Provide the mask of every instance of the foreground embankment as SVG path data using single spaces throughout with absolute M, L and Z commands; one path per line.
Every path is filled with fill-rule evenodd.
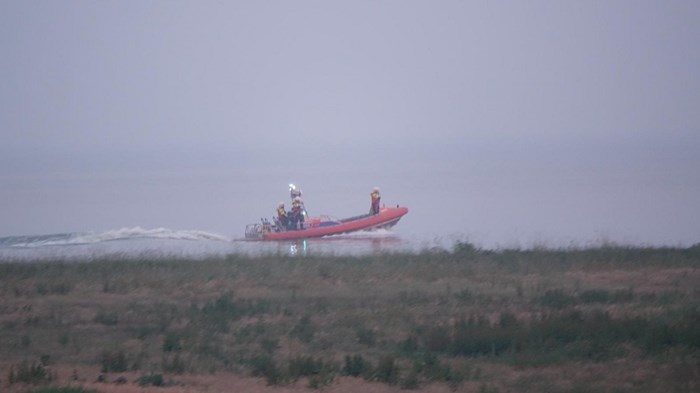
M 0 392 L 63 391 L 133 392 L 304 391 L 308 390 L 388 392 L 396 390 L 502 392 L 639 392 L 698 391 L 700 384 L 700 248 L 636 248 L 611 246 L 589 249 L 481 250 L 462 242 L 451 251 L 348 257 L 231 256 L 201 260 L 159 258 L 143 260 L 108 258 L 86 262 L 56 261 L 0 263 Z

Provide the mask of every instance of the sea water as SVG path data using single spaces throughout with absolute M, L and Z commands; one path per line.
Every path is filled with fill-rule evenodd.
M 277 255 L 299 256 L 344 255 L 362 255 L 404 252 L 415 252 L 438 248 L 443 249 L 449 247 L 448 241 L 425 241 L 405 236 L 400 236 L 390 230 L 364 231 L 315 239 L 291 241 L 253 241 L 238 237 L 231 237 L 221 234 L 195 230 L 173 230 L 164 228 L 150 229 L 135 227 L 96 233 L 74 233 L 33 236 L 13 236 L 0 238 L 0 262 L 15 261 L 42 260 L 82 261 L 109 258 L 137 259 L 190 258 L 195 259 L 226 256 L 232 254 L 254 256 Z
M 391 252 L 411 252 L 437 248 L 449 250 L 458 242 L 469 242 L 480 248 L 584 247 L 604 243 L 651 246 L 690 246 L 700 241 L 700 209 L 696 208 L 700 195 L 700 178 L 669 177 L 667 171 L 626 171 L 618 165 L 595 166 L 565 159 L 554 163 L 534 161 L 506 164 L 485 156 L 470 155 L 460 161 L 454 153 L 449 160 L 415 164 L 385 160 L 354 167 L 290 164 L 289 168 L 264 167 L 262 160 L 256 169 L 175 171 L 171 172 L 130 171 L 108 174 L 49 174 L 0 177 L 0 260 L 67 258 L 89 259 L 114 255 L 129 257 L 152 256 L 202 257 L 233 254 L 352 255 Z M 271 219 L 279 202 L 289 203 L 289 185 L 292 181 L 302 189 L 306 208 L 311 216 L 326 215 L 339 219 L 369 212 L 371 188 L 380 186 L 383 205 L 407 207 L 410 211 L 391 230 L 350 234 L 298 242 L 264 242 L 243 240 L 246 223 L 259 223 L 262 218 Z

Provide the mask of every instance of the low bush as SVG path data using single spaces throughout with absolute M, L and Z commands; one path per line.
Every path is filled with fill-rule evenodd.
M 313 340 L 315 333 L 315 328 L 313 325 L 309 316 L 303 316 L 293 328 L 290 333 L 291 336 L 296 338 L 305 343 L 309 343 Z
M 309 376 L 321 373 L 324 367 L 323 359 L 316 359 L 311 356 L 298 356 L 289 360 L 288 365 L 288 375 L 291 379 L 295 380 L 303 376 Z
M 583 312 L 579 311 L 553 312 L 527 322 L 518 320 L 513 314 L 502 313 L 499 323 L 491 325 L 484 316 L 458 320 L 455 324 L 419 327 L 409 340 L 413 343 L 413 352 L 427 351 L 469 357 L 488 355 L 499 356 L 505 353 L 538 353 L 552 360 L 557 358 L 545 355 L 558 351 L 565 358 L 585 359 L 600 361 L 624 353 L 617 348 L 624 343 L 636 344 L 640 349 L 653 353 L 677 346 L 694 350 L 700 347 L 700 334 L 697 327 L 700 322 L 700 312 L 691 309 L 664 321 L 646 319 L 639 317 L 630 317 L 614 319 L 606 312 L 599 311 Z
M 116 313 L 108 313 L 100 312 L 95 316 L 94 321 L 95 323 L 99 323 L 108 326 L 112 326 L 117 325 L 118 321 L 118 317 Z
M 370 373 L 372 369 L 372 364 L 368 361 L 361 355 L 346 355 L 344 361 L 344 365 L 341 372 L 345 375 L 356 377 L 362 376 L 368 378 Z
M 576 303 L 576 299 L 574 297 L 567 294 L 561 289 L 547 290 L 543 296 L 539 297 L 538 302 L 541 306 L 553 308 L 557 309 L 561 309 L 572 306 Z
M 372 379 L 381 382 L 393 385 L 398 384 L 400 376 L 400 371 L 395 359 L 393 356 L 383 356 L 379 361 L 376 367 L 373 371 L 372 375 Z
M 27 393 L 98 393 L 97 390 L 86 389 L 82 387 L 42 387 L 30 391 Z
M 452 251 L 453 255 L 464 257 L 468 258 L 477 256 L 481 251 L 473 244 L 469 242 L 465 242 L 459 241 L 454 246 Z
M 417 389 L 419 386 L 418 374 L 415 370 L 411 370 L 405 377 L 401 379 L 400 384 L 400 388 L 408 390 Z
M 228 294 L 224 294 L 215 300 L 207 303 L 200 309 L 198 309 L 199 314 L 198 319 L 202 319 L 207 325 L 214 330 L 221 332 L 227 332 L 229 328 L 229 323 L 239 319 L 244 316 L 256 315 L 270 312 L 271 308 L 271 303 L 266 300 L 234 299 L 232 295 Z
M 65 295 L 71 292 L 73 286 L 69 283 L 63 282 L 56 283 L 47 283 L 49 284 L 41 283 L 37 283 L 36 290 L 39 295 Z
M 333 381 L 338 370 L 335 365 L 320 358 L 315 358 L 311 356 L 298 356 L 289 360 L 287 369 L 283 379 L 290 381 L 295 381 L 301 377 L 309 377 L 309 387 L 316 389 L 329 384 Z
M 611 299 L 611 295 L 610 295 L 609 291 L 603 290 L 589 290 L 582 292 L 579 296 L 579 300 L 584 303 L 609 303 Z
M 251 376 L 264 377 L 268 385 L 280 385 L 284 380 L 283 375 L 273 357 L 267 354 L 254 357 L 248 361 L 251 371 Z
M 362 344 L 368 347 L 374 347 L 377 342 L 376 334 L 374 330 L 366 328 L 360 328 L 356 330 L 356 335 L 358 343 Z
M 452 382 L 461 381 L 462 378 L 448 365 L 441 363 L 436 355 L 432 353 L 424 353 L 420 358 L 415 361 L 413 368 L 417 374 L 424 376 L 425 379 L 429 381 L 448 382 Z
M 165 335 L 163 345 L 163 352 L 178 352 L 182 350 L 181 339 L 181 335 L 171 332 L 170 332 Z
M 184 360 L 179 353 L 174 356 L 165 356 L 162 363 L 163 371 L 169 373 L 177 374 L 181 374 L 185 373 L 186 365 Z
M 477 298 L 477 297 L 470 289 L 466 288 L 455 294 L 455 297 L 461 302 L 465 304 L 469 304 L 474 303 Z
M 161 387 L 166 385 L 166 382 L 162 375 L 163 374 L 148 374 L 140 377 L 137 381 L 140 386 L 154 386 Z
M 127 360 L 126 355 L 122 350 L 106 350 L 102 352 L 100 360 L 101 366 L 101 372 L 105 373 L 114 372 L 124 372 L 128 370 L 128 364 Z
M 38 364 L 34 362 L 30 363 L 25 360 L 17 365 L 11 365 L 8 380 L 10 384 L 18 383 L 35 384 L 47 383 L 53 380 L 53 376 L 50 371 L 41 364 Z

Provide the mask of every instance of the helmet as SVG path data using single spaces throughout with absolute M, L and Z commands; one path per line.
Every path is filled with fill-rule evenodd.
M 283 208 L 284 207 L 284 203 L 282 202 L 281 201 L 278 205 L 279 208 Z
M 295 197 L 293 201 L 296 202 L 297 202 L 301 203 L 301 199 L 298 195 L 297 197 Z
M 373 189 L 373 191 L 378 192 L 380 191 L 379 187 L 375 186 Z

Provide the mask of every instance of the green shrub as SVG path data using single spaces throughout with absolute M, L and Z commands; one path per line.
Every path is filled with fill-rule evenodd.
M 557 309 L 561 309 L 575 305 L 575 300 L 573 296 L 567 295 L 562 289 L 557 289 L 555 290 L 549 290 L 545 292 L 545 294 L 538 299 L 539 304 L 545 307 L 549 307 Z
M 260 341 L 260 345 L 264 353 L 271 355 L 280 347 L 279 343 L 279 339 L 276 338 L 266 337 Z
M 290 333 L 291 336 L 297 338 L 301 341 L 305 343 L 309 343 L 312 341 L 315 334 L 315 329 L 313 325 L 309 316 L 303 316 L 293 328 Z
M 163 344 L 163 352 L 178 352 L 182 350 L 181 339 L 180 335 L 172 332 L 168 332 L 165 336 Z
M 613 303 L 630 302 L 634 300 L 635 296 L 633 289 L 629 288 L 631 289 L 623 290 L 619 290 L 615 291 L 612 295 L 611 303 Z
M 515 330 L 517 330 L 517 325 L 509 328 L 505 328 L 498 325 L 494 326 L 489 325 L 484 319 L 474 321 L 469 321 L 461 320 L 455 326 L 452 341 L 448 346 L 448 351 L 454 355 L 466 356 L 485 355 L 497 355 L 510 348 L 516 338 Z
M 477 297 L 470 289 L 466 288 L 455 294 L 455 297 L 461 302 L 467 304 L 469 304 L 474 303 Z
M 257 301 L 246 299 L 233 299 L 231 294 L 224 294 L 215 300 L 204 305 L 199 312 L 201 317 L 207 325 L 215 330 L 223 332 L 228 331 L 229 323 L 239 319 L 244 316 L 261 314 L 269 312 L 271 308 L 271 303 L 266 300 L 261 300 Z
M 322 387 L 330 385 L 335 379 L 335 375 L 331 372 L 325 372 L 320 374 L 311 376 L 309 379 L 308 387 L 312 389 L 318 389 Z
M 200 310 L 202 318 L 205 321 L 207 325 L 212 327 L 216 330 L 224 332 L 228 330 L 229 322 L 237 319 L 241 317 L 243 313 L 235 302 L 232 301 L 229 295 L 224 295 L 212 302 L 205 304 L 201 310 Z
M 68 334 L 61 334 L 58 339 L 58 343 L 63 347 L 67 346 L 70 341 L 70 336 L 69 338 Z
M 372 365 L 370 361 L 365 360 L 362 355 L 345 355 L 344 365 L 342 369 L 342 374 L 355 377 L 364 376 L 368 376 L 372 369 Z
M 414 361 L 413 369 L 416 373 L 424 376 L 426 380 L 430 381 L 439 382 L 455 383 L 457 382 L 461 383 L 462 379 L 461 376 L 454 372 L 448 365 L 441 363 L 436 355 L 432 353 L 426 352 L 421 357 Z
M 400 371 L 398 366 L 393 356 L 383 356 L 379 361 L 376 367 L 373 372 L 373 379 L 377 381 L 386 383 L 392 385 L 394 385 L 398 383 L 400 375 Z
M 409 390 L 410 389 L 417 389 L 419 386 L 418 375 L 416 371 L 415 370 L 411 370 L 405 377 L 401 379 L 400 384 L 400 388 L 403 389 Z
M 168 373 L 181 374 L 185 373 L 186 366 L 184 361 L 181 357 L 179 353 L 171 357 L 164 357 L 162 367 L 163 365 L 163 371 Z
M 128 370 L 128 364 L 127 359 L 125 353 L 121 350 L 106 350 L 102 352 L 100 360 L 101 364 L 101 372 L 105 373 L 114 372 L 124 372 Z
M 42 364 L 33 362 L 31 363 L 24 361 L 19 364 L 11 366 L 10 369 L 8 381 L 11 384 L 17 383 L 38 384 L 49 382 L 53 380 L 53 376 Z
M 473 257 L 479 254 L 480 250 L 474 245 L 472 243 L 459 241 L 454 245 L 452 253 L 457 256 L 464 257 Z
M 108 313 L 100 312 L 95 316 L 94 321 L 95 323 L 99 323 L 104 325 L 111 326 L 116 325 L 118 322 L 118 317 L 116 313 Z
M 54 294 L 55 295 L 65 295 L 71 292 L 72 288 L 71 284 L 63 282 L 57 283 L 48 283 L 50 284 L 41 283 L 37 284 L 36 289 L 37 293 L 40 295 Z
M 42 387 L 30 391 L 27 393 L 99 393 L 95 390 L 89 390 L 82 387 Z
M 120 294 L 124 294 L 128 293 L 129 288 L 128 283 L 124 280 L 117 280 L 111 281 L 105 280 L 103 283 L 102 291 L 105 293 Z
M 498 388 L 490 384 L 481 384 L 478 391 L 480 393 L 499 393 L 500 391 Z
M 251 375 L 257 377 L 265 377 L 267 384 L 272 386 L 281 384 L 284 380 L 283 375 L 272 356 L 268 355 L 261 355 L 253 357 L 249 362 L 251 367 Z
M 399 350 L 405 354 L 409 355 L 419 350 L 419 346 L 420 344 L 417 335 L 412 334 L 399 343 Z
M 163 374 L 147 374 L 149 375 L 144 375 L 140 377 L 137 381 L 140 386 L 154 386 L 161 387 L 166 385 L 166 383 L 162 375 Z
M 371 329 L 365 328 L 360 328 L 356 330 L 356 335 L 358 343 L 365 345 L 369 347 L 375 347 L 377 340 L 375 331 Z
M 436 326 L 429 327 L 424 331 L 418 333 L 422 338 L 424 348 L 432 352 L 443 352 L 448 351 L 453 342 L 451 328 L 447 326 L 436 325 Z
M 672 319 L 652 321 L 638 317 L 613 319 L 607 312 L 595 311 L 584 313 L 580 311 L 554 312 L 525 323 L 509 313 L 502 313 L 499 323 L 492 325 L 482 316 L 459 320 L 452 326 L 433 326 L 418 328 L 411 338 L 412 354 L 424 351 L 469 357 L 486 355 L 499 356 L 506 352 L 517 354 L 519 359 L 528 359 L 540 365 L 543 360 L 554 361 L 558 358 L 579 359 L 602 361 L 624 353 L 619 345 L 626 343 L 637 344 L 639 348 L 652 353 L 676 346 L 692 349 L 700 348 L 700 334 L 697 327 L 700 322 L 700 313 L 689 309 Z M 423 358 L 422 365 L 428 371 L 432 362 Z M 431 372 L 442 372 L 437 368 Z
M 288 367 L 288 375 L 291 379 L 295 380 L 303 376 L 308 376 L 320 374 L 324 369 L 324 363 L 322 359 L 316 359 L 311 356 L 298 356 L 289 360 Z
M 582 292 L 579 296 L 579 300 L 584 303 L 609 303 L 611 299 L 611 295 L 610 295 L 609 291 L 603 290 L 589 290 Z

